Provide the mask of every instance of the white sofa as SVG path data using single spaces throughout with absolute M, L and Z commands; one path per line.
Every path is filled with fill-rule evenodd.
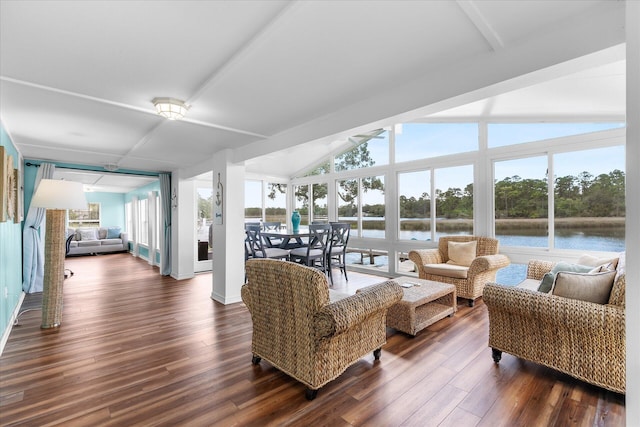
M 67 229 L 67 236 L 74 235 L 68 245 L 67 255 L 77 255 L 96 254 L 117 252 L 128 251 L 129 249 L 127 233 L 121 231 L 119 227 L 100 227 L 98 228 L 89 228 Z

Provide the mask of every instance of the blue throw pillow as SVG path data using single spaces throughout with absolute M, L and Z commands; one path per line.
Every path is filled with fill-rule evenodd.
M 539 286 L 538 291 L 547 293 L 551 291 L 557 273 L 561 271 L 564 272 L 587 273 L 593 269 L 594 267 L 577 264 L 573 264 L 561 261 L 556 264 L 552 269 L 552 270 L 544 275 Z
M 121 228 L 119 227 L 109 227 L 107 230 L 107 234 L 106 238 L 109 239 L 120 238 Z

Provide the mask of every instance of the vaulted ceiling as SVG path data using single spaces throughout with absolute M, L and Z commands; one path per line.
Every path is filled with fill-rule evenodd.
M 100 166 L 114 164 L 121 168 L 148 171 L 204 171 L 214 153 L 229 148 L 237 161 L 246 162 L 248 172 L 279 175 L 294 173 L 335 149 L 352 134 L 392 123 L 437 114 L 445 117 L 531 114 L 534 108 L 544 108 L 545 114 L 587 115 L 594 104 L 607 109 L 590 114 L 624 117 L 624 49 L 624 2 L 612 1 L 283 1 L 8 1 L 0 1 L 0 121 L 25 158 Z M 184 121 L 168 121 L 155 114 L 151 99 L 164 96 L 183 99 L 192 105 Z M 568 83 L 573 75 L 592 78 L 590 82 Z

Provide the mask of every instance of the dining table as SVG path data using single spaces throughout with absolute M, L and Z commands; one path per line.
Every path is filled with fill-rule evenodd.
M 278 247 L 284 249 L 293 249 L 307 246 L 309 238 L 311 234 L 309 230 L 299 230 L 294 232 L 292 229 L 282 229 L 278 230 L 261 231 L 261 234 L 269 247 Z

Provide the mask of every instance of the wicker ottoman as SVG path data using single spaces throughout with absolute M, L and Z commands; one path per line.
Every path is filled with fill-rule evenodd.
M 457 311 L 456 294 L 456 289 L 454 285 L 404 276 L 392 279 L 400 284 L 414 284 L 413 286 L 403 289 L 404 295 L 401 301 L 389 308 L 387 315 L 387 326 L 414 336 L 421 330 L 447 316 L 451 316 Z

